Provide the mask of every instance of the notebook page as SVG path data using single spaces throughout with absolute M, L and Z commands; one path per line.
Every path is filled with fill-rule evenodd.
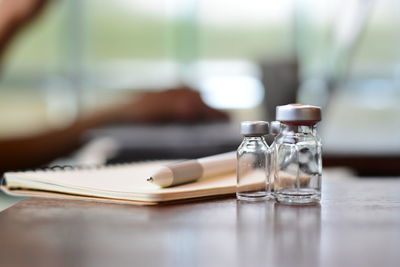
M 172 161 L 154 161 L 148 162 L 111 166 L 94 169 L 52 170 L 21 172 L 9 172 L 4 175 L 9 186 L 13 186 L 13 182 L 17 180 L 19 181 L 18 186 L 23 181 L 30 182 L 43 183 L 67 187 L 72 187 L 86 189 L 94 189 L 103 191 L 120 192 L 144 192 L 153 191 L 159 189 L 158 186 L 148 182 L 145 180 L 149 177 L 162 166 L 171 162 Z

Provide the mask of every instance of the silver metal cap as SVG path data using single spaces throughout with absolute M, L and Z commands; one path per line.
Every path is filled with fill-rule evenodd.
M 270 134 L 274 135 L 278 135 L 280 133 L 281 123 L 278 121 L 272 121 L 270 124 Z
M 288 121 L 295 122 L 295 121 L 302 122 L 318 123 L 321 119 L 321 111 L 320 107 L 308 105 L 298 104 L 287 104 L 289 105 L 276 106 L 276 120 L 281 121 Z
M 243 121 L 241 124 L 241 134 L 245 136 L 261 136 L 265 135 L 269 133 L 269 126 L 268 122 L 264 121 Z

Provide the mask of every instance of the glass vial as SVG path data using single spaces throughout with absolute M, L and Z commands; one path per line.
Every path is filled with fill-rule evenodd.
M 321 119 L 321 110 L 319 107 L 299 104 L 289 104 L 291 105 L 279 106 L 276 109 L 276 119 L 281 122 L 280 132 L 276 138 L 274 146 L 275 153 L 274 158 L 275 177 L 274 182 L 274 194 L 278 202 L 290 204 L 304 204 L 308 203 L 319 202 L 321 197 L 321 179 L 322 169 L 321 144 L 319 137 L 315 136 L 316 130 L 315 126 Z
M 246 121 L 241 123 L 241 133 L 244 137 L 244 138 L 237 151 L 237 198 L 240 200 L 247 200 L 252 201 L 268 199 L 272 197 L 270 188 L 269 175 L 270 161 L 269 163 L 270 155 L 270 150 L 264 138 L 264 135 L 268 134 L 269 130 L 268 123 L 264 121 Z

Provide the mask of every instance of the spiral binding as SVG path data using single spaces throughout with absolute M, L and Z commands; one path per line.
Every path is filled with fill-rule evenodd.
M 47 171 L 55 171 L 76 170 L 90 170 L 104 168 L 109 167 L 115 165 L 50 165 L 52 166 L 48 166 L 33 168 L 12 170 L 6 171 L 9 172 L 15 172 L 19 173 L 26 172 Z M 0 174 L 2 179 L 0 180 L 4 180 L 4 173 Z
M 31 169 L 26 169 L 10 170 L 6 172 L 21 172 L 50 171 L 55 171 L 76 170 L 91 170 L 107 168 L 114 167 L 119 167 L 128 165 L 135 164 L 143 163 L 153 161 L 158 161 L 156 160 L 145 160 L 141 161 L 128 162 L 120 163 L 107 164 L 89 165 L 55 165 L 40 167 L 35 168 Z
M 10 170 L 6 172 L 15 172 L 19 173 L 26 172 L 47 171 L 55 171 L 76 170 L 90 170 L 99 169 L 112 166 L 119 165 L 124 165 L 129 163 L 122 163 L 124 164 L 102 165 L 74 165 L 76 166 L 70 165 L 56 165 L 48 166 L 26 169 Z M 6 185 L 6 180 L 4 174 L 5 173 L 0 173 L 0 185 Z
M 18 173 L 26 172 L 47 171 L 63 171 L 67 170 L 69 171 L 90 170 L 97 170 L 97 169 L 120 167 L 128 165 L 141 163 L 157 161 L 158 160 L 145 160 L 141 161 L 138 161 L 121 163 L 113 164 L 88 165 L 55 165 L 49 166 L 39 167 L 32 169 L 26 169 L 10 170 L 6 172 L 20 172 Z M 0 185 L 6 185 L 6 180 L 4 174 L 5 173 L 0 173 Z

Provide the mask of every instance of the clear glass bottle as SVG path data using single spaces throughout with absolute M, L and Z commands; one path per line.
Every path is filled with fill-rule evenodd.
M 271 190 L 270 191 L 271 185 L 269 181 L 270 157 L 270 150 L 263 136 L 269 133 L 268 123 L 264 121 L 246 121 L 241 123 L 241 133 L 244 137 L 244 138 L 237 151 L 237 198 L 240 200 L 249 200 L 251 201 L 268 199 L 272 197 Z
M 274 192 L 277 201 L 289 204 L 301 204 L 319 202 L 321 197 L 321 178 L 322 170 L 321 143 L 315 135 L 315 126 L 321 119 L 321 111 L 319 107 L 297 104 L 290 104 L 292 105 L 278 106 L 276 116 L 277 120 L 281 122 L 281 133 L 276 137 L 275 144 L 275 150 L 274 163 L 275 167 Z

